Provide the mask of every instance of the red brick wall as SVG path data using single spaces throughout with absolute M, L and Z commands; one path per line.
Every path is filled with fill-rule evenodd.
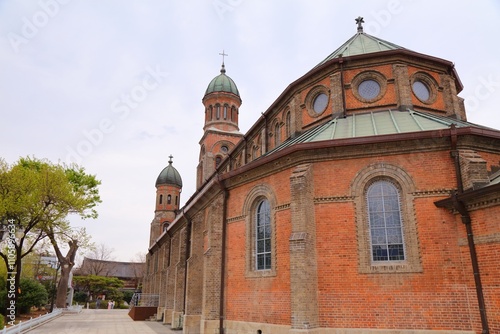
M 416 195 L 414 199 L 414 213 L 416 217 L 419 248 L 423 271 L 412 273 L 363 274 L 358 271 L 358 248 L 356 240 L 355 209 L 353 202 L 348 200 L 315 204 L 317 234 L 317 246 L 320 326 L 334 328 L 383 328 L 480 330 L 480 321 L 467 246 L 460 246 L 460 240 L 465 237 L 464 227 L 448 210 L 437 208 L 434 202 L 445 197 L 439 190 L 456 188 L 453 163 L 448 151 L 442 151 L 380 157 L 371 157 L 338 161 L 317 162 L 313 165 L 315 197 L 349 197 L 352 179 L 362 168 L 374 162 L 385 162 L 401 167 L 412 177 L 417 192 L 428 193 L 437 192 L 430 195 Z M 276 212 L 277 246 L 277 268 L 275 277 L 261 278 L 245 277 L 246 236 L 245 219 L 241 218 L 245 197 L 256 184 L 266 184 L 274 191 L 278 206 L 290 203 L 290 169 L 276 174 L 231 190 L 228 218 L 237 217 L 228 224 L 227 292 L 226 319 L 230 320 L 286 324 L 290 324 L 290 291 L 289 262 L 290 212 L 287 208 Z M 490 277 L 485 278 L 486 287 L 491 293 L 487 300 L 493 317 L 498 317 L 498 288 L 493 287 L 494 278 L 500 277 L 498 271 L 494 272 L 494 257 L 485 255 L 492 246 L 478 246 L 479 254 L 489 260 Z M 496 223 L 488 223 L 492 229 Z

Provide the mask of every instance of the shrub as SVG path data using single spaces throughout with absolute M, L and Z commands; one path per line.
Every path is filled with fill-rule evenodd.
M 20 284 L 20 288 L 21 292 L 18 296 L 17 305 L 16 305 L 21 313 L 29 313 L 32 306 L 33 307 L 39 307 L 46 304 L 48 299 L 48 294 L 46 290 L 43 285 L 36 281 L 32 279 L 26 278 L 21 278 Z

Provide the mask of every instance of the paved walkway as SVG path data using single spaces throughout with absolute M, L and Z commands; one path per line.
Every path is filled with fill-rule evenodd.
M 160 333 L 167 334 L 174 333 L 179 334 L 179 331 L 172 331 L 169 327 L 164 325 L 160 322 L 140 321 L 133 321 L 128 315 L 128 310 L 121 310 L 117 309 L 111 310 L 90 310 L 85 309 L 78 313 L 68 313 L 61 316 L 27 332 L 30 334 L 156 334 Z

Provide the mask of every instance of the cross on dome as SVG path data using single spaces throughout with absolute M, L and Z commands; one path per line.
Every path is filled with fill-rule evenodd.
M 355 20 L 358 26 L 357 29 L 358 33 L 362 33 L 363 32 L 363 28 L 362 23 L 363 25 L 364 21 L 363 17 L 359 16 Z

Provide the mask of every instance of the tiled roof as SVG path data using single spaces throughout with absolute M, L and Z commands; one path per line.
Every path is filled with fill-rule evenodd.
M 85 257 L 82 264 L 81 268 L 78 270 L 79 274 L 86 274 L 93 273 L 91 268 L 99 268 L 102 272 L 97 274 L 112 277 L 116 277 L 124 279 L 128 279 L 140 277 L 142 276 L 145 264 L 138 262 L 124 262 L 101 260 L 93 259 Z

